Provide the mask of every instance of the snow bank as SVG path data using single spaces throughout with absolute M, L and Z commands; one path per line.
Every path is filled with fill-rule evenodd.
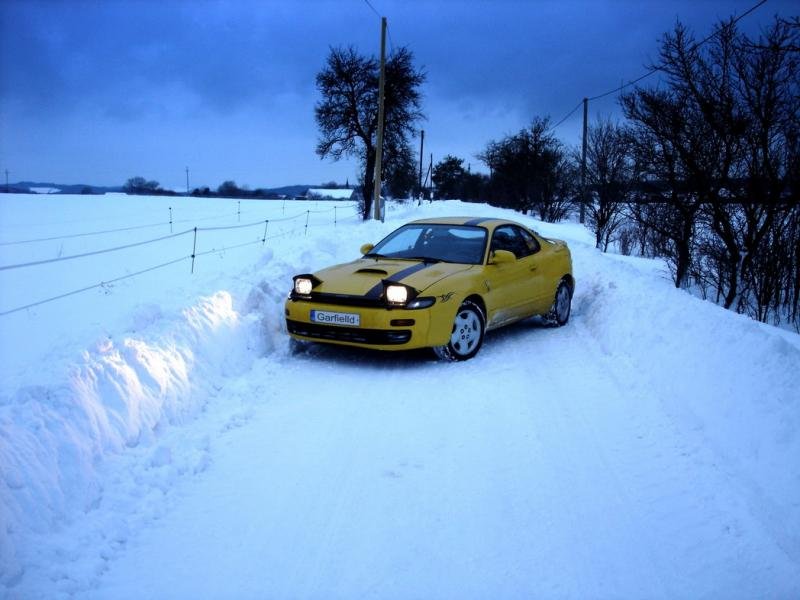
M 175 274 L 176 287 L 167 287 L 163 280 L 142 284 L 138 300 L 130 288 L 111 296 L 82 296 L 82 313 L 74 313 L 78 331 L 91 330 L 91 322 L 99 321 L 108 333 L 90 348 L 66 335 L 52 362 L 42 355 L 38 374 L 33 367 L 3 381 L 0 402 L 0 590 L 50 590 L 69 568 L 52 569 L 48 563 L 66 553 L 71 561 L 92 551 L 104 558 L 127 539 L 128 505 L 150 492 L 164 494 L 181 473 L 202 470 L 209 457 L 202 427 L 184 441 L 164 443 L 163 429 L 184 424 L 255 389 L 249 382 L 237 393 L 237 376 L 246 377 L 253 365 L 265 372 L 285 367 L 273 355 L 287 344 L 280 307 L 292 275 L 354 258 L 361 243 L 377 241 L 407 219 L 445 215 L 506 216 L 532 226 L 545 235 L 566 239 L 572 248 L 577 284 L 572 327 L 586 333 L 577 340 L 599 350 L 615 378 L 648 397 L 655 393 L 677 428 L 696 441 L 686 452 L 714 452 L 713 462 L 727 475 L 784 552 L 800 564 L 800 462 L 789 458 L 800 456 L 800 337 L 765 326 L 674 289 L 655 261 L 603 255 L 593 248 L 590 234 L 578 224 L 547 225 L 524 216 L 482 205 L 439 202 L 431 204 L 388 205 L 387 223 L 355 222 L 330 227 L 330 214 L 324 226 L 291 232 L 251 255 L 222 253 L 201 263 L 205 278 L 188 283 Z M 62 308 L 30 315 L 52 331 Z M 131 455 L 131 473 L 123 472 L 118 460 L 111 475 L 102 469 L 112 458 Z M 8 330 L 38 338 L 38 330 L 20 316 L 19 326 Z M 115 303 L 120 312 L 109 319 L 101 310 L 102 303 Z M 122 204 L 115 219 L 97 226 L 102 229 L 125 221 Z M 237 414 L 213 415 L 214 420 L 235 425 Z M 163 214 L 166 200 L 153 198 L 154 214 Z M 66 591 L 88 589 L 86 581 L 75 581 Z M 50 585 L 36 586 L 40 573 L 49 573 Z M 496 377 L 514 376 L 500 368 Z
M 681 430 L 694 432 L 698 447 L 711 448 L 717 465 L 731 480 L 739 482 L 751 508 L 785 553 L 800 563 L 800 511 L 797 504 L 800 481 L 800 415 L 800 344 L 796 335 L 754 321 L 673 288 L 663 275 L 653 270 L 654 261 L 602 255 L 594 251 L 578 252 L 578 265 L 582 267 L 574 308 L 600 348 L 628 380 L 633 389 L 658 390 L 663 406 Z
M 19 389 L 13 397 L 0 399 L 0 503 L 4 508 L 0 530 L 0 582 L 10 584 L 23 573 L 17 554 L 31 534 L 57 530 L 61 525 L 97 505 L 104 491 L 97 470 L 107 456 L 150 441 L 163 425 L 181 423 L 201 410 L 213 378 L 249 366 L 248 336 L 241 334 L 241 319 L 228 292 L 219 292 L 176 314 L 162 314 L 157 305 L 144 306 L 137 312 L 135 323 L 138 334 L 104 338 L 92 349 L 83 351 L 59 385 L 32 385 Z

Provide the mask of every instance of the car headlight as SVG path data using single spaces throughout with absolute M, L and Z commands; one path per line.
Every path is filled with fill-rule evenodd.
M 385 289 L 386 299 L 388 303 L 401 305 L 406 303 L 409 297 L 409 291 L 407 287 L 402 285 L 395 285 L 389 284 Z
M 313 287 L 313 282 L 310 278 L 306 277 L 297 277 L 294 281 L 294 290 L 296 294 L 303 295 L 310 295 Z

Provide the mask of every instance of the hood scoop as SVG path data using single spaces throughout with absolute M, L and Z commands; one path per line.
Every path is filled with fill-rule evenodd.
M 388 276 L 388 271 L 378 268 L 361 268 L 356 271 L 356 273 L 369 274 Z

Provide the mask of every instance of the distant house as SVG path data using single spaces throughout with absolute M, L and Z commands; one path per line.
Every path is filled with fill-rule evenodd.
M 305 196 L 308 200 L 351 200 L 355 190 L 346 188 L 341 189 L 323 188 L 309 188 Z

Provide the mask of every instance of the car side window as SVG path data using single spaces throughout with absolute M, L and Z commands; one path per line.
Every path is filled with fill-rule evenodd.
M 501 226 L 494 231 L 490 248 L 490 251 L 503 250 L 514 252 L 514 230 L 509 226 Z
M 524 243 L 527 249 L 526 256 L 536 253 L 540 250 L 540 245 L 534 236 L 524 229 L 518 228 L 518 232 Z
M 506 250 L 511 252 L 519 259 L 528 256 L 537 252 L 540 248 L 538 243 L 534 237 L 526 231 L 518 227 L 510 225 L 504 225 L 497 228 L 493 235 L 491 247 L 491 251 L 500 250 Z

